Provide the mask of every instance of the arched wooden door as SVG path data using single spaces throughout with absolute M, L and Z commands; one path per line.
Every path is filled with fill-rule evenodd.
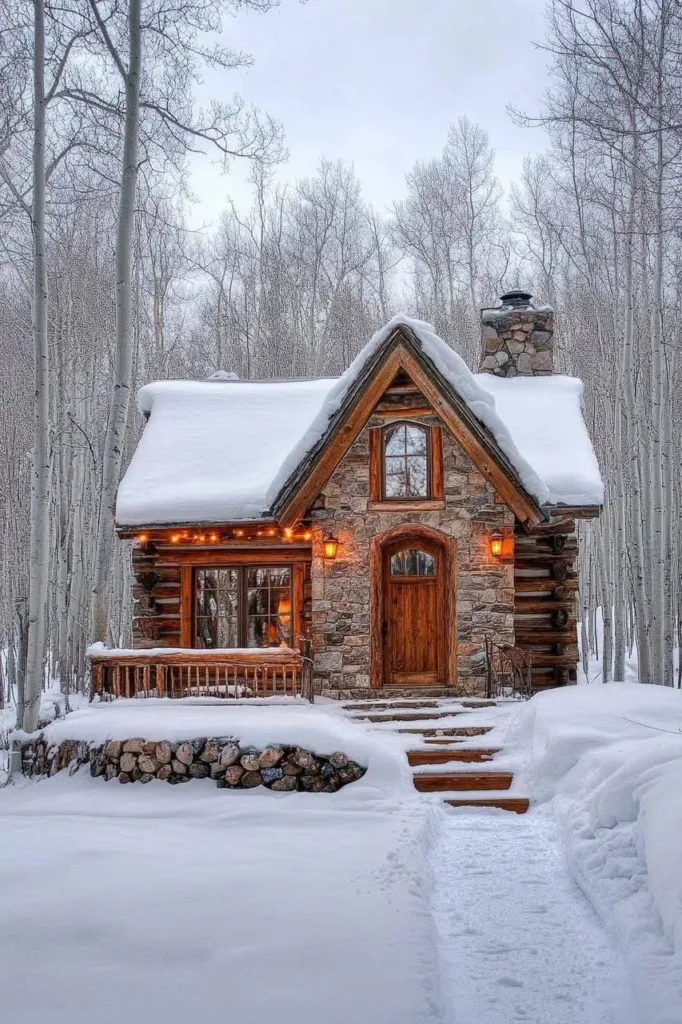
M 440 545 L 422 536 L 406 536 L 388 543 L 383 549 L 382 572 L 383 606 L 382 632 L 384 684 L 409 686 L 444 684 L 445 678 L 445 554 Z

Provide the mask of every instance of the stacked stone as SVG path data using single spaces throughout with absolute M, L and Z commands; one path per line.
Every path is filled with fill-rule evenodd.
M 36 740 L 25 744 L 22 748 L 22 771 L 24 775 L 33 776 L 53 775 L 70 767 L 71 773 L 90 761 L 90 751 L 88 742 L 68 740 L 63 742 L 57 747 L 50 747 L 42 735 Z
M 264 786 L 275 791 L 335 792 L 362 777 L 367 770 L 339 751 L 328 756 L 318 755 L 299 747 L 271 745 L 261 750 L 241 746 L 234 738 L 200 738 L 181 742 L 149 741 L 139 738 L 112 740 L 98 747 L 91 747 L 85 742 L 65 741 L 56 748 L 49 749 L 42 737 L 25 745 L 22 752 L 23 772 L 28 775 L 51 775 L 69 766 L 72 772 L 88 762 L 92 776 L 125 783 L 136 782 L 147 783 L 155 779 L 175 784 L 206 778 L 214 779 L 219 788 L 246 789 Z
M 505 377 L 551 375 L 553 371 L 553 312 L 549 309 L 538 310 L 531 308 L 523 309 L 512 306 L 504 306 L 498 309 L 485 310 L 482 315 L 482 359 L 479 371 Z
M 485 635 L 490 635 L 498 643 L 514 644 L 514 564 L 493 562 L 488 553 L 488 537 L 493 530 L 514 531 L 514 514 L 496 499 L 494 491 L 451 435 L 442 431 L 445 508 L 426 511 L 373 510 L 369 503 L 369 430 L 384 423 L 377 415 L 359 435 L 323 490 L 324 506 L 312 510 L 311 517 L 318 544 L 326 531 L 344 538 L 335 561 L 313 558 L 311 602 L 316 692 L 333 699 L 363 699 L 370 693 L 371 640 L 370 635 L 371 586 L 371 539 L 400 524 L 427 525 L 457 543 L 456 623 L 458 643 L 456 689 L 452 678 L 441 682 L 450 686 L 446 694 L 472 695 L 486 692 Z M 396 696 L 399 691 L 392 687 L 390 691 L 371 690 L 373 696 Z M 405 696 L 414 695 L 406 687 Z M 428 417 L 419 421 L 430 424 Z

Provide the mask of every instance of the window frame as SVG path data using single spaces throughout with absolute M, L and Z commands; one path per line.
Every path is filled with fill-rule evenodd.
M 223 649 L 236 650 L 242 649 L 257 650 L 262 648 L 248 646 L 248 624 L 249 620 L 248 605 L 248 573 L 253 570 L 287 570 L 289 574 L 288 586 L 290 607 L 290 635 L 287 647 L 293 647 L 297 624 L 296 611 L 296 566 L 289 562 L 272 562 L 217 562 L 209 564 L 193 565 L 190 570 L 189 575 L 191 589 L 190 594 L 190 615 L 191 645 L 192 649 L 211 650 L 211 648 L 197 648 L 197 573 L 212 571 L 234 571 L 237 575 L 237 635 L 238 643 L 236 647 Z M 273 645 L 271 649 L 277 649 L 278 645 Z
M 381 429 L 381 501 L 389 503 L 428 501 L 432 499 L 432 479 L 433 475 L 432 456 L 432 430 L 430 426 L 412 421 L 406 418 L 393 421 L 384 425 Z M 424 435 L 426 448 L 426 493 L 418 495 L 388 495 L 386 485 L 387 475 L 386 471 L 388 458 L 386 450 L 389 432 L 399 427 L 410 427 L 419 431 Z M 403 457 L 406 461 L 410 457 L 406 452 Z

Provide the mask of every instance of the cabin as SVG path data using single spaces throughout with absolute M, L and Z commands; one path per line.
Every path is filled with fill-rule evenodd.
M 255 696 L 285 693 L 341 699 L 421 694 L 485 694 L 491 683 L 491 651 L 520 658 L 531 691 L 576 681 L 578 519 L 599 516 L 604 487 L 583 416 L 581 381 L 554 373 L 552 309 L 534 306 L 528 292 L 510 292 L 496 308 L 482 310 L 480 372 L 474 373 L 428 324 L 399 315 L 376 333 L 339 379 L 242 380 L 222 371 L 203 381 L 159 381 L 141 388 L 137 405 L 147 421 L 117 496 L 118 536 L 134 542 L 134 650 L 93 650 L 93 688 L 104 694 Z

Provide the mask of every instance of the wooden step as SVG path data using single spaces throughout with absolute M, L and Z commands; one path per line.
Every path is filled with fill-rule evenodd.
M 427 744 L 442 745 L 450 745 L 464 742 L 467 739 L 472 737 L 457 737 L 446 736 L 442 737 L 424 737 L 423 742 Z
M 448 718 L 454 715 L 470 714 L 470 711 L 459 710 L 443 711 L 431 711 L 408 713 L 392 713 L 387 715 L 369 714 L 353 715 L 352 718 L 361 721 L 366 721 L 374 723 L 389 722 L 403 722 L 429 720 L 444 718 Z
M 510 788 L 513 776 L 511 772 L 490 771 L 482 772 L 434 773 L 420 773 L 413 776 L 415 788 L 420 792 L 436 792 L 494 790 L 506 790 Z
M 479 748 L 475 749 L 469 748 L 459 749 L 455 748 L 446 750 L 441 749 L 421 750 L 408 750 L 408 762 L 410 766 L 414 766 L 430 764 L 444 764 L 452 762 L 478 763 L 490 761 L 499 750 L 499 748 Z
M 463 794 L 457 797 L 445 799 L 443 803 L 455 807 L 493 807 L 519 814 L 525 814 L 529 808 L 529 799 L 524 797 L 512 797 L 504 794 L 484 796 L 477 793 Z
M 460 703 L 463 707 L 476 709 L 479 708 L 483 708 L 497 706 L 497 701 L 493 700 L 469 700 L 463 699 L 457 703 Z
M 460 737 L 469 738 L 479 736 L 492 731 L 493 726 L 481 726 L 477 727 L 454 727 L 438 729 L 437 727 L 427 728 L 401 728 L 396 731 L 401 734 L 409 734 L 422 735 L 426 738 L 431 737 L 441 740 L 446 740 L 451 737 Z
M 350 703 L 342 705 L 344 710 L 355 711 L 377 711 L 399 709 L 413 710 L 424 708 L 434 709 L 440 706 L 438 700 L 424 701 L 415 701 L 406 700 L 402 701 L 388 702 L 383 703 L 376 701 L 361 703 Z

